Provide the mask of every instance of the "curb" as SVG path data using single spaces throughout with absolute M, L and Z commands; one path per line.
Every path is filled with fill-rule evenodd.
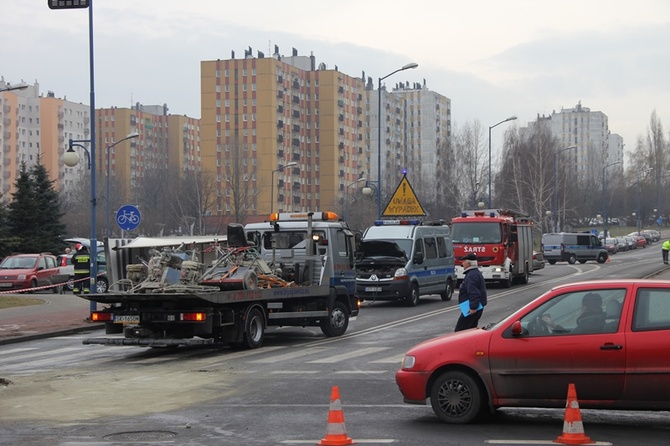
M 4 339 L 0 339 L 0 345 L 5 345 L 53 337 L 60 336 L 65 336 L 78 333 L 100 329 L 104 329 L 104 324 L 93 324 L 88 326 L 74 327 L 74 328 L 49 331 L 22 336 L 12 337 Z

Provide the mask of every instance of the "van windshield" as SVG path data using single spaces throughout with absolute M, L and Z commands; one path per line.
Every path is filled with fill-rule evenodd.
M 451 234 L 453 243 L 468 243 L 472 244 L 485 243 L 499 243 L 502 241 L 501 228 L 500 224 L 496 222 L 484 222 L 478 223 L 468 222 L 466 223 L 454 223 L 451 230 Z

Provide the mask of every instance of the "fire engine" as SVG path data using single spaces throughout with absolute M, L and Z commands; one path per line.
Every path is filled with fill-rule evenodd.
M 452 219 L 452 238 L 456 259 L 456 271 L 458 281 L 462 280 L 464 275 L 461 258 L 473 251 L 477 256 L 478 266 L 487 282 L 498 282 L 509 288 L 515 281 L 522 284 L 528 283 L 529 275 L 533 270 L 533 223 L 529 216 L 508 210 L 491 209 L 488 210 L 463 211 L 460 216 Z

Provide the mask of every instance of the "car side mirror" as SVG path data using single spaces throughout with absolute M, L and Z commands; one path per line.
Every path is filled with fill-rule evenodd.
M 511 329 L 512 335 L 516 337 L 521 336 L 523 333 L 523 329 L 522 325 L 520 321 L 516 321 L 512 324 Z

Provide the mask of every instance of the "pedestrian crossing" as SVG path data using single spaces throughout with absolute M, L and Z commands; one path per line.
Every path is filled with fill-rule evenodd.
M 340 374 L 392 374 L 397 370 L 404 353 L 404 347 L 383 346 L 352 342 L 341 344 L 335 343 L 291 345 L 272 345 L 252 350 L 243 350 L 203 348 L 151 349 L 132 346 L 93 346 L 81 344 L 81 336 L 54 338 L 36 343 L 29 347 L 0 348 L 0 376 L 17 375 L 30 375 L 73 367 L 126 367 L 153 367 L 171 364 L 180 365 L 199 370 L 216 370 L 230 366 L 246 373 L 257 373 L 265 371 L 276 375 L 315 374 L 324 371 Z

